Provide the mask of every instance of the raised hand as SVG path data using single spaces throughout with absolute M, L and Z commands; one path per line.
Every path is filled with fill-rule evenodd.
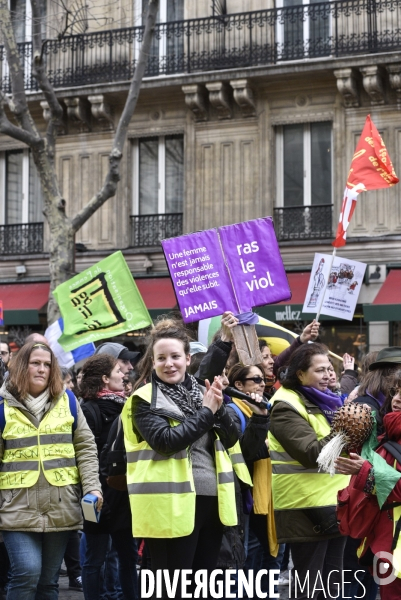
M 206 379 L 205 382 L 206 391 L 204 395 L 202 405 L 209 408 L 215 414 L 220 408 L 222 404 L 223 400 L 223 393 L 222 391 L 223 387 L 220 375 L 219 377 L 214 378 L 213 384 L 210 384 L 209 380 Z
M 312 322 L 305 327 L 300 336 L 300 342 L 305 343 L 309 341 L 314 341 L 317 339 L 319 332 L 320 322 L 319 322 L 314 319 Z
M 224 342 L 233 341 L 232 331 L 231 330 L 238 325 L 238 320 L 231 311 L 227 311 L 223 313 L 221 320 L 221 340 Z

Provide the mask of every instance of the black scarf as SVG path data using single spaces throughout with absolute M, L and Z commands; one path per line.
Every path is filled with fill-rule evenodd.
M 158 386 L 164 395 L 174 401 L 174 402 L 184 415 L 185 417 L 189 417 L 195 414 L 202 406 L 202 395 L 197 382 L 194 376 L 190 374 L 187 374 L 183 382 L 176 384 L 167 384 L 160 379 L 154 372 L 153 376 Z

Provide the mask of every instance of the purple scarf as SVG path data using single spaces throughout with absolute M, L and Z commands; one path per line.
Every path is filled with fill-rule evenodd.
M 331 424 L 334 414 L 343 404 L 342 398 L 332 392 L 328 389 L 324 392 L 312 387 L 299 386 L 299 390 L 304 396 L 321 410 L 328 421 Z
M 374 399 L 378 404 L 381 409 L 386 399 L 386 397 L 380 390 L 379 392 L 377 396 L 378 397 L 373 396 L 367 389 L 366 394 L 367 395 Z

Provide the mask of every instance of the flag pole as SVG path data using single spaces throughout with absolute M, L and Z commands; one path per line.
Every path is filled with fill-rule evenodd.
M 321 312 L 325 294 L 327 289 L 331 271 L 336 253 L 337 248 L 335 247 L 334 246 L 333 250 L 330 264 L 328 272 L 328 276 L 325 285 L 321 294 L 321 297 L 316 317 L 316 321 L 319 321 L 319 319 Z

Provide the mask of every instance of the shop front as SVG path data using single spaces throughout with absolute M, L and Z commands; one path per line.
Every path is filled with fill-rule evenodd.
M 388 346 L 401 346 L 401 269 L 391 269 L 372 303 L 363 305 L 364 320 L 368 323 L 369 329 L 369 337 L 371 349 L 378 349 Z
M 357 361 L 361 361 L 368 348 L 368 333 L 361 305 L 357 305 L 353 320 L 349 321 L 321 315 L 319 319 L 321 323 L 320 332 L 320 340 L 329 347 L 331 351 L 341 356 L 346 352 L 354 356 Z M 256 308 L 255 312 L 266 318 L 279 324 L 299 334 L 305 325 L 314 319 L 316 315 L 302 311 L 310 277 L 310 272 L 288 272 L 287 276 L 292 295 L 291 300 Z

